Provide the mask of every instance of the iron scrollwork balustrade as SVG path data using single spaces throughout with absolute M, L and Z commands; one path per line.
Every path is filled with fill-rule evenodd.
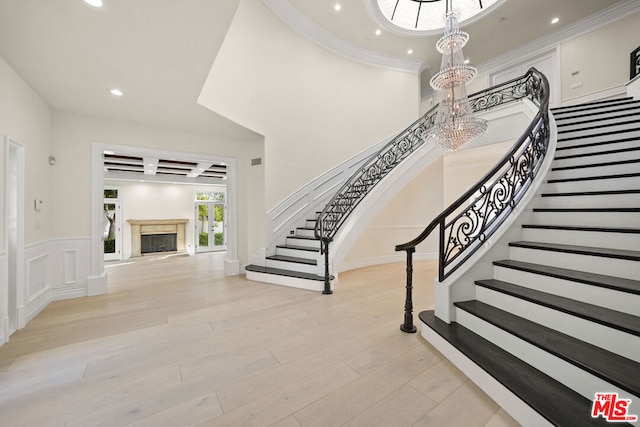
M 329 244 L 342 224 L 369 192 L 391 171 L 424 143 L 428 138 L 429 130 L 433 125 L 438 107 L 437 105 L 393 139 L 378 152 L 371 157 L 337 192 L 318 216 L 315 226 L 315 237 L 321 240 L 321 251 L 325 256 L 325 293 L 330 293 L 329 259 L 328 254 Z M 538 71 L 532 69 L 523 76 L 469 96 L 470 105 L 475 112 L 483 112 L 524 98 L 528 98 L 540 106 L 542 91 L 549 88 L 542 83 L 547 81 Z M 504 190 L 496 190 L 496 194 L 502 194 Z M 444 245 L 441 245 L 441 255 L 443 252 Z
M 407 251 L 407 299 L 405 303 L 405 321 L 400 328 L 406 332 L 415 332 L 411 311 L 406 311 L 412 308 L 412 270 L 409 266 L 416 246 L 425 240 L 435 229 L 439 227 L 439 281 L 443 281 L 464 263 L 497 229 L 526 193 L 541 166 L 547 151 L 550 135 L 548 111 L 549 95 L 549 85 L 545 76 L 532 68 L 523 77 L 487 91 L 473 96 L 473 104 L 477 109 L 490 108 L 524 98 L 529 98 L 540 110 L 525 132 L 502 159 L 482 179 L 431 222 L 419 236 L 410 242 L 396 246 L 396 251 Z

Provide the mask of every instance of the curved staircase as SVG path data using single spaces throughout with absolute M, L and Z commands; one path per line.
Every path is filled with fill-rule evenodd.
M 420 313 L 423 336 L 451 360 L 523 425 L 579 426 L 621 424 L 640 416 L 640 101 L 622 99 L 554 109 L 558 132 L 557 147 L 550 171 L 520 231 L 521 239 L 508 243 L 508 258 L 493 260 L 493 277 L 478 277 L 475 281 L 475 299 L 453 302 L 451 323 L 442 322 L 431 310 Z M 593 404 L 597 393 L 617 393 L 618 399 L 631 399 L 624 412 L 608 414 L 605 403 Z

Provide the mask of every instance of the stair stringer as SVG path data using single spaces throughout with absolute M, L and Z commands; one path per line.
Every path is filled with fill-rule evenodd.
M 440 319 L 448 323 L 456 321 L 453 303 L 475 298 L 475 280 L 479 277 L 491 277 L 493 272 L 493 260 L 508 257 L 508 242 L 522 238 L 522 224 L 530 220 L 532 213 L 532 206 L 540 196 L 544 183 L 550 170 L 557 144 L 557 127 L 553 115 L 549 113 L 550 128 L 549 143 L 546 155 L 538 172 L 527 192 L 496 231 L 487 239 L 465 263 L 442 282 L 436 279 L 434 285 L 435 307 L 435 315 Z

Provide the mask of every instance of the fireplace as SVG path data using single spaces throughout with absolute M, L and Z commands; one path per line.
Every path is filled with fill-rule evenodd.
M 162 252 L 185 252 L 185 224 L 189 221 L 185 219 L 143 220 L 133 219 L 126 220 L 131 226 L 131 256 L 134 257 L 144 254 Z
M 177 233 L 169 233 L 167 234 L 147 234 L 141 235 L 141 253 L 143 254 L 147 253 L 168 252 L 173 252 L 177 251 Z

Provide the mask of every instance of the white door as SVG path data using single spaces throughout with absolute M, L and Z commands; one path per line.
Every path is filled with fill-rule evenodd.
M 223 201 L 195 201 L 195 218 L 196 252 L 204 252 L 226 250 L 226 208 Z

